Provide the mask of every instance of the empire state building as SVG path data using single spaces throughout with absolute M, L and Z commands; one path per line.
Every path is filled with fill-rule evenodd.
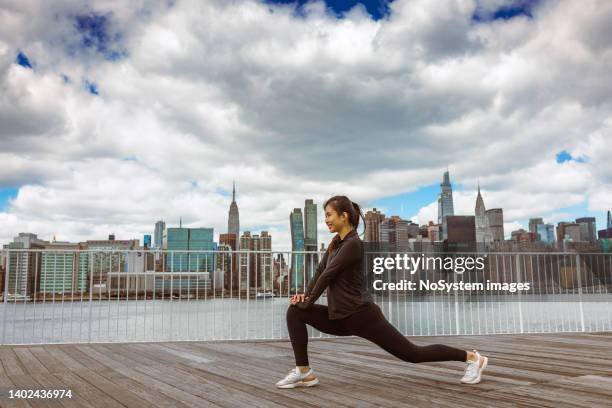
M 239 236 L 239 212 L 237 204 L 235 198 L 235 182 L 233 182 L 233 189 L 232 200 L 229 211 L 228 226 L 228 233 L 236 235 L 237 240 Z

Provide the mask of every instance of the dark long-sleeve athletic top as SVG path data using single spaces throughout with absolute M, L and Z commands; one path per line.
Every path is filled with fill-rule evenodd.
M 364 295 L 362 288 L 362 266 L 363 244 L 356 231 L 352 229 L 344 238 L 338 241 L 338 245 L 334 250 L 326 252 L 318 266 L 315 275 L 308 284 L 304 295 L 310 299 L 295 304 L 300 308 L 306 309 L 318 299 L 327 287 L 328 317 L 333 320 L 346 317 L 371 303 L 371 298 L 368 294 Z

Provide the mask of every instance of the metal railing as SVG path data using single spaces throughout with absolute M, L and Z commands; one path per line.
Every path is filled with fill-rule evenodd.
M 303 291 L 315 272 L 322 254 L 310 251 L 212 251 L 3 249 L 0 258 L 4 270 L 1 310 L 1 344 L 14 344 L 207 340 L 273 339 L 288 338 L 285 319 L 290 296 Z M 498 283 L 529 282 L 531 290 L 510 292 L 506 290 L 394 290 L 372 291 L 373 300 L 380 306 L 389 321 L 405 335 L 446 335 L 590 331 L 612 331 L 612 253 L 486 253 L 484 270 L 457 273 L 431 268 L 414 275 L 394 268 L 372 278 L 390 282 L 428 279 L 432 281 Z M 366 274 L 374 256 L 393 256 L 393 253 L 365 253 Z M 310 337 L 334 337 L 312 328 L 308 326 Z M 453 257 L 484 255 L 452 253 L 442 255 Z M 317 303 L 327 304 L 323 295 Z M 407 253 L 417 257 L 421 253 Z

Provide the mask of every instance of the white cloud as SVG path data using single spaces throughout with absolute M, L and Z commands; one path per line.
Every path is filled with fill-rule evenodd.
M 532 10 L 533 20 L 523 17 L 476 24 L 470 20 L 477 4 L 485 14 L 494 10 L 491 2 L 394 0 L 389 20 L 373 21 L 358 7 L 339 20 L 328 14 L 321 2 L 308 3 L 306 17 L 295 17 L 290 6 L 273 6 L 255 1 L 181 1 L 168 8 L 167 2 L 94 2 L 88 6 L 66 0 L 58 2 L 12 1 L 0 5 L 0 186 L 21 185 L 20 192 L 1 216 L 0 243 L 25 230 L 69 240 L 105 237 L 110 232 L 127 239 L 151 232 L 155 220 L 164 218 L 173 226 L 181 215 L 187 226 L 213 226 L 217 234 L 226 230 L 229 200 L 216 191 L 229 189 L 233 178 L 237 179 L 242 230 L 269 224 L 276 249 L 289 248 L 288 214 L 310 197 L 320 204 L 332 194 L 346 194 L 359 203 L 437 183 L 445 166 L 450 163 L 452 180 L 466 186 L 466 192 L 455 192 L 456 212 L 473 212 L 475 180 L 479 177 L 487 208 L 502 207 L 508 225 L 530 216 L 552 216 L 556 209 L 588 201 L 590 211 L 601 211 L 612 206 L 611 127 L 612 45 L 608 23 L 612 5 L 606 1 L 542 2 Z M 127 50 L 127 57 L 111 62 L 94 48 L 77 48 L 82 38 L 74 26 L 73 16 L 93 11 L 105 16 L 113 50 Z M 590 157 L 586 163 L 555 163 L 555 154 L 562 150 Z M 435 202 L 421 209 L 415 218 L 421 223 L 437 219 Z M 12 63 L 19 49 L 34 63 L 33 71 Z M 85 79 L 98 85 L 99 95 L 90 95 L 83 86 Z M 329 242 L 319 207 L 321 240 Z

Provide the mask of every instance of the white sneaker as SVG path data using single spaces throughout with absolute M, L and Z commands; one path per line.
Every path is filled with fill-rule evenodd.
M 304 381 L 304 379 L 314 373 L 313 372 L 312 367 L 307 373 L 301 373 L 297 367 L 292 370 L 289 373 L 285 378 L 277 382 L 276 385 L 279 388 L 309 387 L 318 384 L 318 377 L 310 380 Z
M 481 380 L 481 375 L 488 363 L 488 357 L 482 356 L 477 350 L 471 350 L 477 355 L 477 361 L 468 361 L 465 368 L 465 372 L 463 378 L 462 376 L 461 382 L 465 384 L 478 384 Z

